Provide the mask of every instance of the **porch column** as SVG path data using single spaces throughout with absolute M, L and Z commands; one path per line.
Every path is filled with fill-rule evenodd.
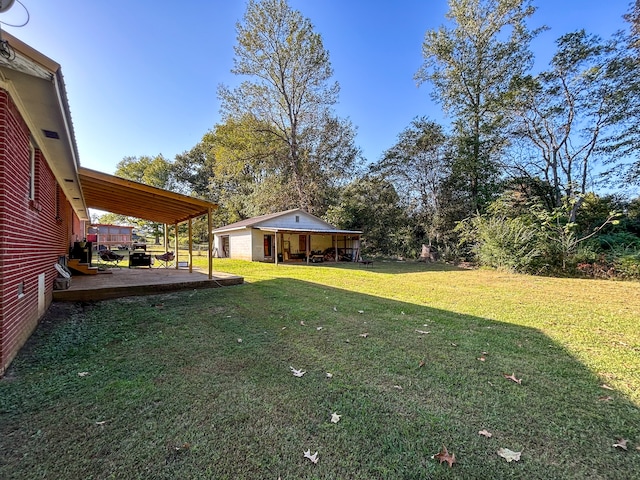
M 275 264 L 277 267 L 278 263 L 278 238 L 279 234 L 276 230 L 276 232 L 274 232 L 274 236 L 275 246 L 274 244 L 275 252 L 274 251 L 275 258 Z
M 178 223 L 174 223 L 174 228 L 175 242 L 174 240 L 175 248 L 175 269 L 178 270 L 178 263 L 179 259 L 178 248 Z
M 334 259 L 337 264 L 338 260 L 338 236 L 337 234 L 333 236 L 334 240 Z
M 164 223 L 166 224 L 163 224 L 163 241 L 164 251 L 167 252 L 168 250 L 168 224 Z
M 212 223 L 212 209 L 210 206 L 208 209 L 208 278 L 212 280 L 213 262 L 213 257 L 212 259 L 213 253 L 212 246 L 213 242 Z
M 310 262 L 310 235 L 306 235 L 306 261 L 308 265 Z
M 188 225 L 188 236 L 189 240 L 188 247 L 188 255 L 189 269 L 189 273 L 192 273 L 192 264 L 193 252 L 192 231 L 192 218 L 189 218 Z

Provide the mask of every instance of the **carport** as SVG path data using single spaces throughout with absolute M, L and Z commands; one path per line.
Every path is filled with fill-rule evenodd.
M 213 242 L 212 225 L 212 211 L 218 207 L 214 203 L 151 186 L 79 166 L 78 173 L 82 193 L 87 207 L 138 218 L 164 224 L 166 233 L 169 224 L 174 226 L 175 234 L 176 270 L 178 266 L 178 225 L 184 222 L 188 222 L 189 251 L 188 256 L 189 272 L 192 273 L 192 253 L 193 249 L 192 232 L 192 219 L 206 215 L 208 223 L 208 273 L 210 280 L 213 276 L 212 246 Z

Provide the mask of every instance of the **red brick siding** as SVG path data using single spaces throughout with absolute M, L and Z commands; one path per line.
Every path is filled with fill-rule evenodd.
M 73 239 L 72 232 L 79 232 L 79 222 L 63 193 L 57 194 L 58 184 L 41 151 L 35 147 L 35 200 L 29 200 L 30 148 L 30 134 L 26 124 L 6 91 L 0 90 L 0 305 L 0 376 L 36 327 L 40 316 L 38 305 L 38 275 L 45 274 L 44 304 L 45 310 L 51 301 L 54 280 L 57 275 L 54 265 L 60 256 L 66 255 Z M 21 283 L 24 285 L 23 295 L 18 295 Z M 56 206 L 57 198 L 61 203 Z

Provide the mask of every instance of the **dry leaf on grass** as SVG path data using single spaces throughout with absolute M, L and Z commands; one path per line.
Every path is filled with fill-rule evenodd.
M 506 448 L 500 448 L 497 452 L 498 455 L 502 457 L 508 462 L 515 461 L 519 461 L 522 452 L 516 452 Z
M 79 372 L 77 375 L 80 377 L 84 377 L 89 375 L 89 372 L 85 372 L 87 371 L 83 372 Z
M 331 416 L 331 422 L 334 423 L 338 423 L 340 420 L 342 415 L 338 415 L 337 412 L 333 412 Z
M 237 341 L 238 343 L 242 343 L 243 339 L 242 341 L 242 338 L 238 338 Z
M 419 368 L 423 367 L 425 364 L 426 363 L 425 360 L 421 360 L 419 363 Z
M 399 385 L 395 385 L 392 387 L 398 390 L 403 390 L 403 387 Z
M 428 331 L 421 330 L 419 329 L 415 329 L 416 333 L 418 333 L 422 335 L 427 334 L 431 333 Z
M 600 389 L 601 388 L 608 390 L 613 390 L 611 391 L 615 390 L 615 389 L 605 384 L 601 384 L 603 385 L 600 385 Z
M 446 462 L 449 464 L 450 468 L 452 467 L 453 463 L 456 463 L 455 455 L 452 451 L 451 455 L 443 444 L 442 450 L 437 454 L 433 456 L 435 459 L 439 460 L 440 463 Z
M 300 325 L 302 326 L 306 326 L 305 322 L 304 321 L 300 321 Z
M 482 357 L 479 357 L 476 359 L 482 362 L 486 361 L 486 357 L 484 356 L 480 356 Z
M 295 377 L 302 377 L 306 372 L 307 371 L 297 370 L 291 366 L 289 367 Z
M 326 378 L 332 378 L 333 376 L 333 374 L 329 372 L 326 373 Z
M 359 334 L 360 337 L 367 338 L 369 334 L 367 333 L 366 333 Z
M 359 315 L 360 314 L 364 314 L 364 310 L 358 310 Z
M 487 437 L 485 438 L 490 438 L 492 437 L 492 433 L 491 433 L 485 429 L 484 429 L 480 431 L 479 430 L 478 434 Z
M 319 326 L 315 328 L 317 329 L 315 330 L 319 331 L 323 329 L 323 327 L 321 326 Z
M 522 381 L 522 379 L 520 379 L 516 378 L 515 373 L 511 374 L 512 375 L 503 374 L 504 378 L 508 379 L 520 385 L 521 385 Z
M 318 462 L 318 454 L 317 450 L 312 456 L 310 449 L 304 452 L 304 458 L 305 458 L 309 459 L 312 463 L 317 464 Z
M 628 449 L 627 445 L 628 441 L 627 439 L 618 439 L 612 446 L 612 447 L 622 449 L 626 451 Z
M 614 400 L 614 397 L 610 396 L 601 396 L 597 399 L 600 401 L 604 401 L 606 402 Z

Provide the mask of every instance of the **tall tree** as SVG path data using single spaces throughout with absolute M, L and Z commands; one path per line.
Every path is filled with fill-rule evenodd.
M 403 203 L 408 213 L 422 228 L 427 234 L 429 243 L 441 240 L 443 224 L 443 203 L 447 201 L 442 194 L 444 185 L 451 172 L 447 152 L 447 138 L 443 131 L 442 126 L 425 118 L 415 118 L 409 126 L 401 132 L 395 145 L 386 151 L 381 160 L 370 167 L 373 173 L 381 175 L 393 183 L 396 189 L 403 198 Z
M 493 194 L 493 186 L 499 174 L 498 163 L 500 154 L 506 142 L 505 120 L 502 114 L 503 100 L 513 77 L 524 73 L 531 67 L 533 58 L 529 46 L 531 41 L 540 30 L 529 31 L 525 21 L 536 11 L 529 0 L 449 0 L 449 11 L 446 16 L 453 23 L 452 27 L 441 26 L 438 30 L 427 30 L 422 48 L 424 63 L 415 76 L 419 84 L 429 81 L 433 84 L 433 96 L 454 119 L 457 152 L 455 169 L 468 195 L 468 210 L 472 212 L 483 207 Z
M 219 92 L 225 121 L 251 116 L 260 127 L 254 132 L 260 136 L 266 135 L 283 146 L 272 159 L 280 176 L 292 185 L 298 207 L 320 214 L 324 190 L 348 175 L 360 151 L 353 145 L 354 129 L 349 121 L 336 118 L 331 108 L 337 101 L 339 89 L 337 82 L 331 82 L 333 71 L 320 35 L 314 31 L 312 24 L 297 11 L 291 9 L 286 0 L 249 0 L 243 22 L 237 24 L 237 41 L 233 73 L 247 78 L 235 90 L 221 85 Z
M 618 36 L 607 42 L 582 30 L 561 36 L 557 42 L 558 47 L 548 70 L 535 77 L 527 76 L 514 81 L 515 88 L 509 102 L 517 136 L 530 142 L 536 152 L 520 170 L 539 177 L 552 187 L 554 208 L 565 208 L 569 223 L 575 222 L 584 196 L 594 187 L 594 166 L 602 159 L 616 170 L 623 167 L 624 158 L 638 148 L 635 130 L 636 115 L 640 101 L 640 83 L 637 78 L 637 63 L 625 53 L 626 46 Z

